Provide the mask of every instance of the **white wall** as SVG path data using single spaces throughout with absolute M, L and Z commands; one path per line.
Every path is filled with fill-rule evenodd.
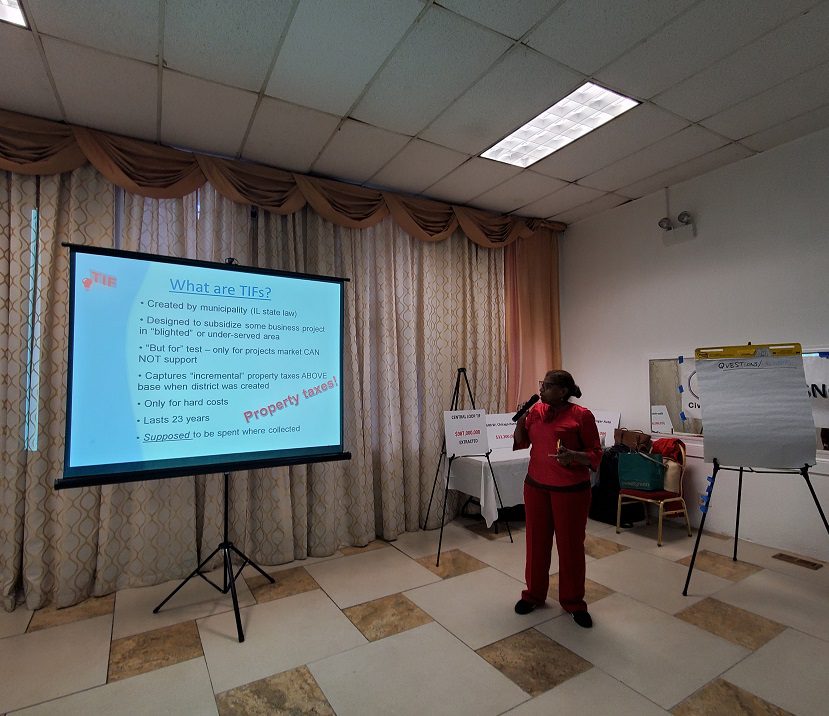
M 664 233 L 656 223 L 666 213 L 664 192 L 660 192 L 572 225 L 560 243 L 560 281 L 563 367 L 571 371 L 584 392 L 581 402 L 594 409 L 622 410 L 622 425 L 649 430 L 648 360 L 690 354 L 698 346 L 793 341 L 812 347 L 829 347 L 829 129 L 670 188 L 670 213 L 673 220 L 680 211 L 689 211 L 696 219 L 697 237 L 687 228 Z M 744 481 L 740 537 L 829 560 L 829 538 L 802 477 L 749 475 Z M 720 472 L 705 529 L 733 534 L 737 477 L 734 473 Z M 696 500 L 712 467 L 697 459 L 692 461 L 689 504 L 698 524 Z M 820 462 L 812 480 L 825 511 L 829 511 L 829 464 Z M 702 458 L 699 444 L 690 449 Z

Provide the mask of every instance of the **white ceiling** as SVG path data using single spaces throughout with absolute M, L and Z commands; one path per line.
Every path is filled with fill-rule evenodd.
M 503 212 L 569 223 L 829 126 L 829 0 L 73 0 L 20 0 L 32 30 L 0 23 L 0 108 L 78 124 L 198 151 L 253 160 L 286 169 Z M 642 105 L 525 170 L 475 156 L 584 82 L 590 80 L 642 101 Z

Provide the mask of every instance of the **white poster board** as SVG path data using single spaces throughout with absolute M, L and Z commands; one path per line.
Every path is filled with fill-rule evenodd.
M 704 434 L 704 459 L 709 462 L 717 459 L 721 465 L 792 469 L 816 464 L 815 430 L 809 398 L 804 388 L 805 380 L 803 363 L 799 344 L 795 346 L 796 354 L 785 354 L 776 346 L 745 346 L 698 349 L 696 360 L 703 414 Z
M 668 410 L 667 406 L 663 405 L 651 405 L 651 433 L 672 434 L 674 429 Z
M 614 431 L 619 427 L 620 419 L 620 412 L 600 411 L 591 411 L 594 415 L 601 442 L 602 448 L 610 448 L 614 443 Z
M 471 455 L 484 455 L 488 450 L 486 419 L 486 412 L 482 409 L 472 411 L 444 411 L 444 422 L 447 457 Z
M 682 409 L 682 414 L 681 416 L 683 420 L 698 419 L 702 417 L 698 379 L 694 357 L 679 356 L 678 361 L 678 365 L 680 384 L 678 388 L 681 395 Z
M 508 413 L 500 414 L 487 414 L 486 419 L 488 446 L 492 449 L 512 449 L 513 445 L 513 436 L 516 423 L 512 421 L 512 414 Z

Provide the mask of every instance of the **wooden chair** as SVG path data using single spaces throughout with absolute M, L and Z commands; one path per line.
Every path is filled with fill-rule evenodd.
M 670 516 L 684 515 L 689 538 L 692 534 L 686 505 L 683 495 L 683 482 L 686 466 L 686 452 L 684 446 L 680 443 L 681 460 L 677 461 L 665 459 L 666 467 L 664 490 L 647 491 L 623 488 L 619 493 L 617 508 L 616 533 L 620 532 L 621 513 L 622 505 L 637 502 L 645 504 L 646 525 L 650 523 L 647 505 L 652 504 L 658 506 L 658 533 L 657 542 L 658 546 L 662 547 L 663 525 L 663 517 Z

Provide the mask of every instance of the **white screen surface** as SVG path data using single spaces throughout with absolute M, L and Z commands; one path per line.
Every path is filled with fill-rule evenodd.
M 108 475 L 146 479 L 153 472 L 188 474 L 294 462 L 342 452 L 342 280 L 114 252 L 91 252 L 75 246 L 72 251 L 72 267 L 66 452 L 64 479 Z

